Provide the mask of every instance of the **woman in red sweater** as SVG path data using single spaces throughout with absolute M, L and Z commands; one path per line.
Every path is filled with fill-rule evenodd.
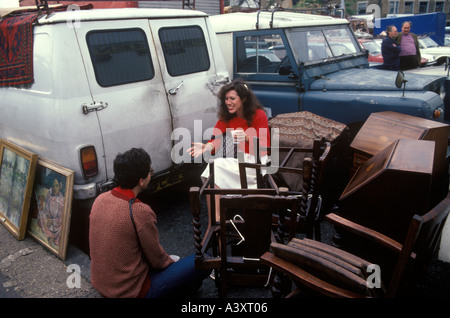
M 256 159 L 254 152 L 253 137 L 257 136 L 259 140 L 261 152 L 260 159 L 262 163 L 267 162 L 267 149 L 270 145 L 270 136 L 267 116 L 262 106 L 252 91 L 242 80 L 237 79 L 222 87 L 218 95 L 220 102 L 218 115 L 219 119 L 214 127 L 213 136 L 208 142 L 204 144 L 199 142 L 193 143 L 193 146 L 186 151 L 196 158 L 201 155 L 214 154 L 214 174 L 215 186 L 219 188 L 241 188 L 238 163 L 235 152 L 230 155 L 230 149 L 223 149 L 223 142 L 222 138 L 232 138 L 232 142 L 225 142 L 227 146 L 233 143 L 237 143 L 237 149 L 244 152 L 244 161 L 255 163 Z M 249 188 L 256 188 L 256 173 L 254 169 L 248 169 L 247 174 L 247 182 Z M 209 175 L 209 165 L 203 172 L 202 177 L 207 178 Z M 218 220 L 218 208 L 216 211 L 216 217 Z M 224 150 L 227 155 L 223 158 Z

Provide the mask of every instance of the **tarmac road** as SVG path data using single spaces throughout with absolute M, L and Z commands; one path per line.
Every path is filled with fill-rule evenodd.
M 99 298 L 100 296 L 90 284 L 90 261 L 88 256 L 69 243 L 66 261 L 62 261 L 32 238 L 27 236 L 24 240 L 18 241 L 4 227 L 0 225 L 0 298 Z M 183 257 L 194 253 L 194 249 L 188 189 L 190 184 L 183 184 L 152 198 L 151 204 L 158 217 L 158 225 L 161 244 L 169 254 L 175 254 Z M 420 297 L 431 298 L 450 298 L 450 263 L 439 261 L 433 261 L 425 281 L 420 288 Z M 229 289 L 228 296 L 232 298 L 266 299 L 271 298 L 270 288 L 236 288 Z M 212 280 L 208 278 L 198 292 L 190 297 L 195 298 L 212 299 L 217 298 L 217 290 Z M 323 230 L 323 241 L 329 241 L 333 234 L 332 227 L 324 223 Z M 71 265 L 79 266 L 80 274 L 78 282 L 73 276 L 75 272 L 71 269 Z

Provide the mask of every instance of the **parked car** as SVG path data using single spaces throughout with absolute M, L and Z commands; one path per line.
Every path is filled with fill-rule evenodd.
M 448 34 L 446 33 L 444 37 L 444 46 L 450 46 L 450 34 Z
M 235 13 L 211 16 L 211 23 L 217 35 L 230 74 L 235 78 L 242 78 L 248 82 L 271 116 L 283 113 L 306 111 L 347 124 L 354 134 L 372 112 L 389 110 L 421 117 L 443 121 L 443 102 L 445 78 L 412 74 L 407 74 L 406 98 L 402 96 L 402 90 L 395 86 L 396 72 L 369 68 L 366 50 L 363 50 L 351 29 L 347 20 L 325 16 L 277 11 L 273 12 L 262 11 L 251 13 Z M 246 45 L 248 41 L 265 43 L 280 57 L 280 62 L 258 64 L 256 59 L 249 60 L 246 55 Z
M 447 57 L 450 57 L 450 47 L 446 46 L 440 46 L 432 39 L 428 36 L 423 36 L 425 37 L 419 37 L 419 45 L 421 53 L 421 54 L 425 54 L 434 56 L 436 60 L 436 64 L 438 65 L 442 65 L 446 61 Z
M 383 63 L 383 58 L 381 50 L 381 47 L 382 39 L 373 39 L 371 40 L 359 39 L 359 41 L 363 47 L 369 51 L 368 61 L 370 62 Z M 422 51 L 421 53 L 421 67 L 423 67 L 432 65 L 436 64 L 436 60 L 433 55 L 426 54 L 422 54 Z

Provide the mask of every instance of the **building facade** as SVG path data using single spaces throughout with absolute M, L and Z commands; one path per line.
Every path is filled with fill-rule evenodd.
M 418 14 L 441 12 L 449 15 L 450 11 L 450 0 L 367 0 L 365 1 L 356 1 L 351 5 L 351 9 L 358 15 L 367 14 L 373 11 L 367 12 L 368 7 L 370 9 L 375 5 L 379 7 L 380 18 L 384 18 L 389 15 Z M 449 22 L 449 18 L 447 18 L 447 22 Z

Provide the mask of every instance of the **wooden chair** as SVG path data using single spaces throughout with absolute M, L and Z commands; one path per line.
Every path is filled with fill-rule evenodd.
M 286 213 L 288 213 L 287 220 L 294 220 L 299 208 L 298 197 L 284 194 L 287 190 L 282 188 L 278 190 L 281 194 L 280 196 L 275 189 L 222 189 L 214 188 L 214 176 L 211 172 L 210 176 L 201 187 L 191 187 L 190 192 L 191 212 L 193 216 L 195 255 L 195 264 L 198 269 L 213 269 L 215 273 L 215 279 L 219 292 L 219 297 L 227 297 L 227 285 L 263 286 L 269 279 L 269 268 L 259 262 L 259 257 L 265 252 L 269 250 L 270 242 L 275 241 L 282 242 L 293 237 L 296 231 L 295 227 L 296 223 L 288 221 L 283 223 L 287 226 L 277 227 L 277 233 L 273 231 L 271 220 L 273 212 L 281 215 L 283 221 Z M 202 224 L 201 219 L 202 211 L 207 210 L 202 203 L 203 196 L 210 196 L 210 202 L 212 206 L 209 211 L 207 228 L 203 235 L 201 230 Z M 215 220 L 214 195 L 221 195 L 220 202 L 220 222 Z M 236 270 L 230 272 L 230 267 Z M 235 218 L 236 213 L 240 216 Z M 233 250 L 230 253 L 230 246 Z M 244 241 L 239 243 L 244 237 Z
M 335 225 L 373 242 L 385 248 L 387 253 L 395 253 L 396 257 L 391 267 L 393 269 L 392 274 L 379 283 L 379 288 L 373 278 L 377 277 L 377 269 L 373 263 L 364 260 L 355 255 L 317 241 L 295 239 L 286 245 L 272 243 L 272 252 L 266 252 L 261 258 L 262 262 L 272 267 L 278 272 L 288 275 L 300 288 L 304 288 L 329 297 L 344 297 L 348 298 L 371 297 L 392 297 L 411 296 L 415 286 L 423 277 L 428 266 L 438 247 L 442 230 L 450 210 L 450 194 L 424 216 L 413 215 L 405 242 L 401 244 L 382 234 L 333 214 L 326 215 L 326 219 Z M 273 295 L 277 297 L 287 295 L 287 291 Z
M 314 238 L 321 241 L 320 218 L 321 185 L 323 180 L 323 171 L 331 148 L 331 144 L 323 139 L 321 140 L 314 140 L 312 147 L 271 147 L 268 152 L 272 153 L 278 150 L 278 153 L 286 153 L 281 163 L 277 167 L 270 161 L 265 164 L 261 164 L 260 156 L 256 156 L 256 163 L 250 163 L 239 160 L 240 179 L 242 188 L 247 188 L 247 169 L 252 168 L 256 170 L 257 184 L 257 188 L 274 188 L 279 194 L 279 187 L 272 174 L 265 174 L 262 177 L 262 171 L 269 166 L 273 169 L 276 169 L 277 173 L 287 173 L 296 175 L 299 183 L 301 184 L 301 191 L 291 189 L 287 194 L 294 195 L 300 195 L 300 203 L 303 207 L 304 212 L 298 216 L 298 230 L 303 233 L 309 238 Z M 311 153 L 311 157 L 305 157 L 303 161 L 303 167 L 293 167 L 291 160 L 296 153 Z M 254 154 L 260 154 L 259 143 L 256 136 L 254 141 L 255 149 Z

